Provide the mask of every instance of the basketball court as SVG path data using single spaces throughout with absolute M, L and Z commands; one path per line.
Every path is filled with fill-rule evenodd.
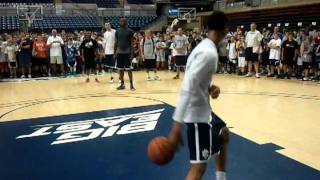
M 134 75 L 137 91 L 133 92 L 129 90 L 119 91 L 115 90 L 118 84 L 108 84 L 107 76 L 100 76 L 101 83 L 91 82 L 85 84 L 85 77 L 75 77 L 38 81 L 40 80 L 0 83 L 1 94 L 0 99 L 0 180 L 22 180 L 27 179 L 34 180 L 73 179 L 138 179 L 164 179 L 171 180 L 183 179 L 189 167 L 187 147 L 182 148 L 176 155 L 174 159 L 169 165 L 160 167 L 153 164 L 147 159 L 147 146 L 149 141 L 156 136 L 167 136 L 171 126 L 173 113 L 180 86 L 181 80 L 171 80 L 175 73 L 163 72 L 158 73 L 163 81 L 146 81 L 146 73 L 135 71 Z M 222 91 L 218 100 L 212 100 L 212 110 L 226 122 L 231 131 L 230 147 L 228 151 L 228 178 L 234 180 L 281 180 L 285 179 L 296 180 L 315 180 L 320 179 L 320 131 L 319 113 L 320 101 L 319 85 L 309 82 L 303 82 L 295 80 L 273 80 L 265 78 L 257 79 L 226 75 L 216 75 L 214 79 L 215 83 L 220 86 Z M 213 163 L 211 163 L 203 179 L 214 179 Z

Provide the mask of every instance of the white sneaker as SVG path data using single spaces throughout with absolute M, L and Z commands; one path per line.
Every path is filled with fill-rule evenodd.
M 147 81 L 152 81 L 151 77 L 149 77 L 148 76 Z
M 253 75 L 250 73 L 248 73 L 244 76 L 247 77 L 251 77 Z
M 155 80 L 161 81 L 159 80 L 161 80 L 159 76 L 155 76 L 154 79 Z
M 259 73 L 256 73 L 255 77 L 256 75 L 256 78 L 260 78 L 260 77 Z
M 22 75 L 21 78 L 25 78 L 25 75 Z
M 108 82 L 111 83 L 113 84 L 114 83 L 114 79 L 112 79 Z
M 32 77 L 29 73 L 28 78 L 32 78 Z

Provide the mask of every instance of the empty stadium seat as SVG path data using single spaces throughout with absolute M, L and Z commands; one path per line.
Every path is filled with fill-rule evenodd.
M 68 0 L 68 2 L 77 3 L 88 3 L 97 4 L 98 7 L 103 8 L 114 8 L 118 6 L 119 4 L 119 0 Z
M 17 16 L 0 16 L 0 30 L 18 30 L 20 28 L 20 24 L 18 19 Z
M 69 30 L 80 29 L 97 30 L 102 28 L 101 24 L 98 21 L 95 17 L 89 16 L 46 16 L 42 18 L 44 19 L 42 20 L 37 20 L 33 22 L 32 29 L 37 30 L 60 29 Z
M 151 0 L 128 0 L 126 1 L 130 4 L 153 4 L 153 1 Z

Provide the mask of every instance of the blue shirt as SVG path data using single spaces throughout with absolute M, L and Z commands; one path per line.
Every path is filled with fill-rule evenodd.
M 67 62 L 72 62 L 76 61 L 77 50 L 76 47 L 73 46 L 69 47 L 67 46 L 65 49 L 66 54 L 67 58 Z

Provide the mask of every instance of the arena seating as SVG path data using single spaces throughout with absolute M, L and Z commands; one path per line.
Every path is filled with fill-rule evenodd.
M 16 30 L 20 28 L 20 24 L 18 19 L 17 16 L 0 16 L 0 30 L 4 30 L 8 31 L 12 30 Z
M 112 8 L 117 7 L 118 4 L 119 6 L 119 0 L 66 0 L 62 2 L 82 3 L 88 3 L 97 4 L 98 7 L 103 8 Z
M 129 27 L 134 30 L 139 30 L 143 27 L 151 23 L 155 20 L 156 20 L 157 16 L 126 16 L 126 18 L 128 22 L 128 27 Z M 120 17 L 118 16 L 107 16 L 109 17 L 105 17 L 105 21 L 107 21 L 111 23 L 114 29 L 119 27 L 119 21 Z
M 248 28 L 251 22 L 256 22 L 260 31 L 263 28 L 268 27 L 268 24 L 272 24 L 272 27 L 281 22 L 281 26 L 290 29 L 295 29 L 300 28 L 297 26 L 298 22 L 302 22 L 302 27 L 308 26 L 313 22 L 317 22 L 317 26 L 314 27 L 319 28 L 320 16 L 317 15 L 320 13 L 320 4 L 318 5 L 307 6 L 301 7 L 281 8 L 277 9 L 263 10 L 259 11 L 259 10 L 247 12 L 244 12 L 228 14 L 229 22 L 229 28 L 233 30 L 238 26 L 243 25 Z M 289 23 L 289 26 L 285 27 L 285 23 Z
M 78 29 L 95 30 L 99 30 L 103 27 L 101 25 L 95 17 L 89 16 L 47 16 L 43 17 L 43 20 L 37 20 L 33 22 L 32 28 L 36 31 L 54 29 L 52 28 L 58 29 L 71 30 Z
M 0 0 L 0 3 L 29 3 L 27 4 L 36 3 L 45 3 L 43 4 L 49 3 L 53 3 L 53 0 Z
M 151 0 L 128 0 L 126 1 L 130 4 L 153 4 L 153 1 Z

